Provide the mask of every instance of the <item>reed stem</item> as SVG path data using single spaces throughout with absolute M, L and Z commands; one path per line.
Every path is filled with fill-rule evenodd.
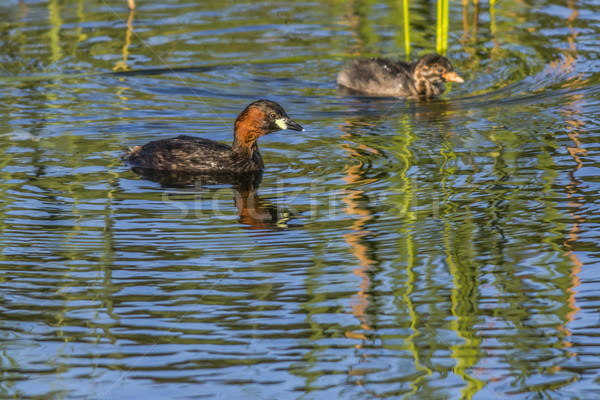
M 489 3 L 490 23 L 490 28 L 491 34 L 495 36 L 496 31 L 495 14 L 495 6 L 496 0 L 490 0 Z
M 437 0 L 437 12 L 436 35 L 436 49 L 439 54 L 446 55 L 447 50 L 448 34 L 448 19 L 449 7 L 448 0 Z
M 404 27 L 404 32 L 405 52 L 407 61 L 410 61 L 410 49 L 411 51 L 410 42 L 410 20 L 408 4 L 408 0 L 403 0 L 403 5 Z

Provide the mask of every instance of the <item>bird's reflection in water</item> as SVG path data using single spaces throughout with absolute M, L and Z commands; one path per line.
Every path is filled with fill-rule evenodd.
M 290 223 L 294 219 L 300 217 L 300 213 L 289 206 L 275 204 L 269 200 L 261 198 L 257 193 L 262 179 L 262 171 L 239 174 L 194 174 L 155 170 L 134 167 L 133 171 L 142 178 L 158 183 L 165 188 L 178 188 L 190 192 L 195 192 L 207 190 L 207 186 L 231 186 L 235 206 L 237 210 L 238 220 L 245 229 L 253 230 L 282 231 L 303 225 Z
M 377 116 L 382 120 L 387 114 L 391 117 L 404 114 L 408 114 L 431 121 L 436 121 L 443 118 L 462 107 L 460 103 L 451 99 L 443 98 L 435 98 L 431 99 L 425 98 L 407 99 L 396 97 L 386 97 L 362 94 L 352 89 L 340 87 L 338 90 L 340 94 L 349 96 L 346 100 L 354 116 L 358 114 L 364 116 L 372 115 Z

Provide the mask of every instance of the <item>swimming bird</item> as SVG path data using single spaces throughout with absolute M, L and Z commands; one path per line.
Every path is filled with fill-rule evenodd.
M 416 61 L 411 63 L 404 61 L 385 58 L 359 58 L 346 65 L 338 75 L 337 82 L 342 88 L 350 89 L 351 92 L 373 95 L 413 98 L 431 98 L 441 94 L 446 90 L 445 82 L 449 81 L 460 83 L 464 81 L 454 70 L 447 58 L 438 54 L 429 54 Z
M 264 170 L 264 165 L 256 141 L 263 135 L 285 129 L 300 131 L 304 130 L 299 124 L 290 119 L 282 107 L 275 102 L 267 100 L 259 100 L 250 104 L 240 113 L 235 122 L 234 129 L 234 139 L 231 146 L 207 139 L 183 135 L 168 139 L 153 141 L 141 146 L 131 147 L 124 158 L 131 167 L 162 171 L 171 171 L 198 174 L 238 174 Z

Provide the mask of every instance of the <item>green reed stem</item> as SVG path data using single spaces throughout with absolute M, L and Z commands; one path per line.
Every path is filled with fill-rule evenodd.
M 442 7 L 441 0 L 437 0 L 437 10 L 436 31 L 436 49 L 437 53 L 441 53 L 441 20 L 442 10 L 441 12 Z
M 492 35 L 495 35 L 496 31 L 495 14 L 495 6 L 496 0 L 490 0 L 489 3 L 490 22 L 491 20 L 490 29 Z
M 410 61 L 410 49 L 411 51 L 410 42 L 410 21 L 408 4 L 408 0 L 403 0 L 403 4 L 404 26 L 404 35 L 405 49 L 406 57 L 407 61 Z
M 448 32 L 448 11 L 449 7 L 448 0 L 437 0 L 437 12 L 436 35 L 436 49 L 439 54 L 445 55 L 447 50 Z
M 442 49 L 443 53 L 441 54 L 446 55 L 447 52 L 448 42 L 449 16 L 449 0 L 443 0 L 443 10 L 442 31 L 443 39 L 442 44 L 443 48 Z

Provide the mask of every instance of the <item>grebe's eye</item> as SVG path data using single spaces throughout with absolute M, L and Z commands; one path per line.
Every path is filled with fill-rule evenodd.
M 444 71 L 442 67 L 439 67 L 438 70 L 439 73 L 442 73 Z
M 269 118 L 274 119 L 276 118 L 276 114 L 274 113 L 270 113 Z

